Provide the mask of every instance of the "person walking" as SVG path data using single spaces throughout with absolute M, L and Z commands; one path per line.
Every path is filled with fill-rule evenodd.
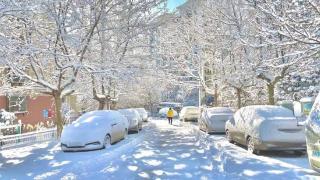
M 172 120 L 174 116 L 174 112 L 172 108 L 170 107 L 167 113 L 167 117 L 170 125 L 171 124 L 172 126 Z

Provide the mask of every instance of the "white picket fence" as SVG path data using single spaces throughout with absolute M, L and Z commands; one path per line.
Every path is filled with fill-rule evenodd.
M 47 129 L 34 132 L 27 133 L 21 134 L 4 136 L 0 136 L 0 149 L 6 149 L 22 145 L 32 144 L 33 143 L 47 141 L 52 140 L 56 138 L 56 128 L 50 128 L 52 129 Z

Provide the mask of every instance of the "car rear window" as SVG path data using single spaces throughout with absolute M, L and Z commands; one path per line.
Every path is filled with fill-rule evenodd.
M 282 107 L 278 106 L 280 107 L 262 107 L 258 109 L 256 109 L 256 112 L 259 116 L 267 118 L 284 117 L 290 117 L 290 118 L 294 117 L 293 112 L 290 110 L 286 108 Z

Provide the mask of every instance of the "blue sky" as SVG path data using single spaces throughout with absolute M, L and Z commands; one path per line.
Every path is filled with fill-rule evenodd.
M 186 0 L 168 0 L 168 8 L 171 10 L 175 9 L 176 7 L 184 3 Z

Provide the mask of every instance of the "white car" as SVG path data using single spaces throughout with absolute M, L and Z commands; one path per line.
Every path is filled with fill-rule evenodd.
M 311 111 L 307 119 L 306 124 L 306 131 L 307 151 L 308 157 L 310 165 L 314 170 L 320 173 L 320 141 L 319 143 L 320 135 L 320 93 L 319 93 L 314 103 Z
M 214 107 L 212 108 L 207 108 L 203 110 L 199 119 L 199 128 L 204 131 L 208 133 L 212 133 L 213 132 L 218 133 L 225 132 L 225 125 L 227 121 L 233 118 L 233 112 L 230 108 L 226 107 Z
M 191 106 L 187 106 L 183 107 L 179 115 L 179 119 L 182 121 L 197 121 L 199 117 L 200 114 L 199 107 Z
M 128 132 L 128 126 L 127 119 L 117 111 L 107 110 L 103 110 L 99 111 L 94 111 L 86 113 L 78 118 L 78 119 L 65 127 L 62 132 L 61 139 L 61 149 L 64 151 L 75 151 L 88 150 L 101 149 L 113 143 L 125 138 Z
M 127 118 L 129 125 L 129 131 L 133 131 L 138 132 L 142 129 L 142 119 L 137 111 L 138 110 L 132 109 L 119 109 L 118 111 Z
M 169 111 L 169 107 L 166 107 L 159 110 L 159 115 L 160 117 L 165 118 L 167 117 L 167 112 Z M 178 117 L 178 113 L 173 109 L 174 115 L 174 117 Z
M 143 108 L 136 108 L 136 109 L 138 112 L 143 121 L 146 122 L 148 121 L 148 112 Z
M 249 152 L 252 153 L 259 153 L 260 150 L 293 150 L 300 154 L 302 150 L 306 150 L 306 141 L 305 137 L 304 126 L 299 125 L 297 120 L 294 115 L 292 111 L 286 108 L 278 106 L 264 105 L 257 105 L 251 106 L 244 107 L 240 109 L 234 114 L 234 118 L 227 121 L 225 129 L 226 133 L 227 140 L 230 142 L 235 142 L 239 144 L 246 145 Z

